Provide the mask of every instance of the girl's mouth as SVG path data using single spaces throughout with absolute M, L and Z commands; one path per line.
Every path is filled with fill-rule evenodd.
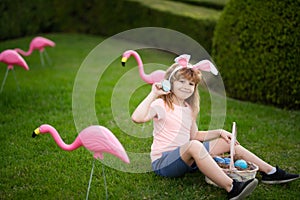
M 190 93 L 192 91 L 185 89 L 180 89 L 179 91 L 186 93 Z

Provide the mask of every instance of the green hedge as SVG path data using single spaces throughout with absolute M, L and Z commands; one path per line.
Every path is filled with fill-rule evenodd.
M 211 8 L 222 10 L 229 1 L 230 0 L 171 0 L 174 1 L 183 2 L 189 4 L 198 6 L 202 6 L 206 7 Z
M 213 41 L 213 57 L 219 68 L 226 88 L 227 95 L 238 99 L 275 105 L 282 108 L 295 109 L 300 109 L 300 75 L 299 66 L 300 28 L 299 24 L 300 20 L 300 15 L 299 11 L 300 5 L 300 0 L 286 0 L 284 1 L 272 0 L 267 1 L 263 0 L 231 0 L 226 6 L 217 24 Z
M 54 9 L 51 1 L 35 0 L 29 1 L 31 0 L 0 0 L 0 40 L 2 40 L 24 36 L 29 35 L 35 34 L 41 32 L 48 32 L 53 31 L 53 24 L 54 16 L 53 18 Z
M 1 40 L 48 32 L 77 32 L 91 34 L 96 34 L 106 36 L 111 36 L 120 32 L 134 28 L 151 26 L 162 27 L 176 30 L 188 35 L 197 41 L 209 52 L 211 51 L 213 33 L 219 13 L 215 10 L 217 16 L 211 19 L 207 18 L 199 19 L 182 15 L 178 11 L 177 15 L 171 12 L 166 12 L 147 6 L 144 2 L 119 0 L 67 0 L 63 1 L 59 0 L 46 1 L 40 0 L 25 0 L 21 1 L 15 0 L 2 0 L 0 7 L 0 16 L 1 20 L 0 27 L 0 38 Z M 173 5 L 175 2 L 168 2 Z

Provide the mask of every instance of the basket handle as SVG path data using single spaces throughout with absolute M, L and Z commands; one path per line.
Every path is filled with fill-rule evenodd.
M 235 148 L 236 139 L 237 131 L 236 126 L 236 122 L 233 122 L 232 129 L 232 136 L 230 146 L 230 165 L 229 169 L 232 170 L 236 170 L 236 168 L 234 166 L 234 159 L 233 159 L 235 154 L 235 150 L 234 146 Z

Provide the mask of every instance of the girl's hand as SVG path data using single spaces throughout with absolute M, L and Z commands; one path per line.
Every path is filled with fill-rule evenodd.
M 224 139 L 227 143 L 230 143 L 232 138 L 232 134 L 229 132 L 225 130 L 221 129 L 220 132 L 220 137 Z M 239 143 L 236 139 L 235 145 L 239 145 Z
M 151 92 L 157 96 L 157 97 L 161 95 L 165 95 L 170 93 L 170 91 L 166 92 L 162 90 L 162 83 L 158 82 L 154 83 L 152 86 L 152 88 Z

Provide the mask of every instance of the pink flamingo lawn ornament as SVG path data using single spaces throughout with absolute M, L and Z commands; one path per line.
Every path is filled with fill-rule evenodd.
M 30 43 L 29 48 L 30 49 L 26 52 L 21 49 L 17 48 L 15 50 L 19 53 L 24 56 L 28 56 L 31 55 L 34 50 L 39 50 L 40 54 L 40 57 L 42 66 L 44 66 L 44 62 L 43 53 L 45 53 L 47 59 L 49 64 L 51 64 L 50 58 L 49 57 L 45 49 L 45 47 L 50 46 L 50 47 L 54 47 L 55 45 L 56 44 L 52 41 L 46 38 L 40 36 L 36 36 L 38 37 L 33 38 Z
M 8 65 L 7 68 L 3 81 L 1 86 L 0 93 L 2 93 L 3 88 L 6 81 L 7 76 L 9 71 L 14 69 L 14 65 L 16 65 L 20 66 L 26 70 L 29 70 L 29 68 L 25 60 L 14 50 L 8 49 L 9 50 L 4 50 L 0 55 L 0 62 L 2 62 Z M 15 80 L 17 84 L 17 82 L 16 77 L 14 72 L 14 74 Z M 18 85 L 17 86 L 18 88 Z
M 119 158 L 126 163 L 131 163 L 124 148 L 119 141 L 110 130 L 102 126 L 96 125 L 90 126 L 82 130 L 77 137 L 73 143 L 69 145 L 64 143 L 56 129 L 50 125 L 44 124 L 33 131 L 32 137 L 36 137 L 39 134 L 43 134 L 50 133 L 59 147 L 64 150 L 68 151 L 72 151 L 82 146 L 83 146 L 95 154 L 92 156 L 96 159 L 104 159 L 103 153 L 109 153 Z M 94 161 L 93 163 L 89 184 L 87 192 L 87 200 L 88 198 L 89 190 L 92 178 L 93 171 L 94 167 Z M 106 188 L 106 183 L 104 171 L 103 167 L 103 174 L 105 185 Z M 107 197 L 107 187 L 106 189 L 106 199 Z
M 125 64 L 129 57 L 132 56 L 135 58 L 138 64 L 139 72 L 140 76 L 142 79 L 144 81 L 149 84 L 152 84 L 156 82 L 160 82 L 164 79 L 165 71 L 161 70 L 157 70 L 153 72 L 150 74 L 145 74 L 142 60 L 138 53 L 136 51 L 130 50 L 128 50 L 123 53 L 122 61 L 122 65 L 125 66 Z

